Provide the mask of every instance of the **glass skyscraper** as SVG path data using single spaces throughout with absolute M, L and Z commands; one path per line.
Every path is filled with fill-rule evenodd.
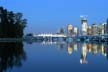
M 105 27 L 105 34 L 108 34 L 108 17 L 107 19 L 107 23 Z

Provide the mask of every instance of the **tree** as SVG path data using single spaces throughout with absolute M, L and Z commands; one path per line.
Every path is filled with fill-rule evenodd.
M 27 22 L 27 19 L 22 19 L 23 14 L 21 13 L 16 13 L 15 16 L 15 20 L 16 24 L 15 22 L 16 29 L 16 33 L 18 38 L 23 36 L 23 31 L 26 26 Z
M 25 28 L 27 23 L 27 19 L 23 19 L 23 14 L 21 13 L 15 13 L 12 11 L 8 11 L 2 7 L 0 7 L 0 38 L 22 38 L 24 29 Z

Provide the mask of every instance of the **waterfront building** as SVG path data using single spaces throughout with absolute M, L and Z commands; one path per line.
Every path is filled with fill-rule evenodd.
M 78 28 L 76 27 L 74 27 L 74 35 L 77 36 L 78 34 Z
M 87 35 L 91 36 L 92 34 L 92 27 L 90 26 L 88 26 L 87 31 Z
M 73 26 L 70 24 L 68 24 L 67 29 L 67 34 L 68 36 L 72 36 L 73 30 Z
M 87 19 L 85 17 L 81 17 L 82 29 L 82 35 L 87 35 Z
M 105 34 L 108 34 L 108 20 L 107 18 L 107 22 L 105 26 Z
M 98 25 L 94 24 L 92 24 L 92 35 L 94 36 L 98 36 L 99 34 L 99 30 Z
M 65 34 L 65 32 L 64 28 L 60 28 L 59 34 Z
M 100 26 L 100 35 L 104 35 L 105 33 L 105 29 L 106 23 L 102 23 Z

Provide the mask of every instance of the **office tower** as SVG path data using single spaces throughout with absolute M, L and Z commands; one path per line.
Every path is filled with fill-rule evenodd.
M 108 34 L 108 18 L 107 21 L 105 28 L 105 34 Z
M 92 34 L 92 27 L 90 26 L 88 26 L 87 31 L 87 35 L 91 36 Z
M 60 28 L 60 29 L 59 33 L 62 34 L 66 33 L 65 32 L 64 28 Z
M 92 35 L 94 36 L 98 36 L 99 34 L 99 29 L 97 25 L 96 24 L 92 24 Z
M 78 34 L 78 28 L 76 27 L 74 27 L 74 35 L 77 36 Z
M 105 33 L 105 29 L 106 23 L 102 23 L 100 26 L 100 35 L 104 35 Z
M 82 35 L 87 35 L 87 19 L 85 17 L 81 17 L 82 29 Z
M 73 26 L 70 24 L 68 24 L 67 29 L 67 34 L 68 36 L 72 36 L 73 30 Z

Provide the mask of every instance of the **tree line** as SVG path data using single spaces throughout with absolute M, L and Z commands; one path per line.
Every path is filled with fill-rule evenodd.
M 23 14 L 21 13 L 15 13 L 12 11 L 7 11 L 9 10 L 2 8 L 4 7 L 0 7 L 0 38 L 22 38 L 24 33 L 23 34 L 24 28 L 25 28 L 27 23 L 27 19 L 25 19 L 23 18 Z

